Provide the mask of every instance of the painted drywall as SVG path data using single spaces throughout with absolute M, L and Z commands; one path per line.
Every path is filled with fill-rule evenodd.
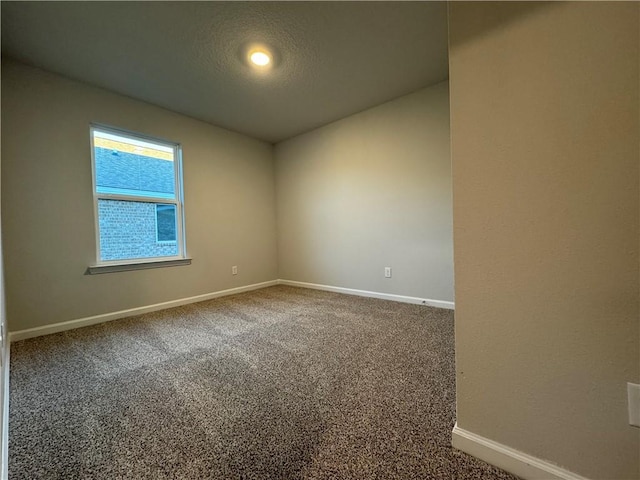
M 271 145 L 138 101 L 79 83 L 12 61 L 2 61 L 2 217 L 4 238 L 8 328 L 13 331 L 173 300 L 276 279 L 277 275 L 273 149 Z M 89 122 L 96 122 L 182 143 L 183 158 L 186 237 L 188 255 L 193 258 L 192 265 L 186 266 L 85 276 L 86 267 L 95 262 L 96 252 L 89 136 Z M 231 276 L 231 265 L 238 265 L 238 275 Z
M 461 428 L 594 479 L 638 479 L 640 464 L 640 430 L 627 424 L 626 382 L 640 380 L 638 272 L 639 203 L 639 3 L 514 3 L 450 3 L 450 69 L 456 310 L 457 423 Z
M 446 301 L 453 301 L 451 170 L 449 150 L 449 119 L 448 86 L 444 82 L 354 115 L 276 145 L 276 167 L 279 276 L 283 279 L 392 294 Z M 392 266 L 392 278 L 384 278 L 384 266 Z
M 1 219 L 0 221 L 0 338 L 0 443 L 0 478 L 4 479 L 8 477 L 8 393 L 7 389 L 9 377 L 9 346 L 8 341 L 5 302 L 4 262 L 2 248 L 2 236 Z M 0 204 L 1 202 L 1 169 L 0 167 Z
M 2 250 L 2 236 L 0 231 L 0 327 L 1 331 L 0 348 L 0 478 L 5 479 L 8 474 L 8 416 L 9 392 L 7 388 L 9 383 L 9 344 L 8 340 L 5 304 L 5 297 L 4 274 Z

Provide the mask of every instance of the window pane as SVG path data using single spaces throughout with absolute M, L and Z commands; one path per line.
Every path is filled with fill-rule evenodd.
M 177 243 L 158 242 L 157 234 L 156 211 L 157 204 L 148 202 L 135 202 L 131 201 L 98 199 L 99 240 L 100 244 L 100 260 L 105 261 L 157 257 L 177 256 L 179 252 Z M 173 208 L 174 224 L 174 241 L 175 239 L 175 205 L 168 205 Z
M 162 144 L 139 140 L 100 131 L 94 129 L 94 149 L 96 184 L 97 193 L 132 195 L 175 199 L 175 182 L 174 153 L 173 148 Z
M 156 206 L 156 210 L 157 240 L 160 242 L 175 242 L 177 239 L 176 206 L 171 204 L 170 205 L 160 204 Z

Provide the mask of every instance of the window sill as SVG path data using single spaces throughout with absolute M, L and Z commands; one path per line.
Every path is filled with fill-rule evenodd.
M 184 258 L 186 259 L 152 261 L 147 262 L 112 264 L 94 265 L 88 267 L 85 274 L 90 275 L 109 273 L 157 268 L 190 265 L 192 258 Z

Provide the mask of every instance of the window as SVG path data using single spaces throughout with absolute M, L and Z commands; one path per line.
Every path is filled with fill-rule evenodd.
M 156 207 L 156 234 L 157 242 L 169 242 L 175 244 L 177 240 L 176 223 L 176 209 L 174 205 L 158 204 Z
M 91 130 L 94 195 L 97 235 L 97 266 L 143 264 L 181 260 L 185 258 L 182 198 L 181 153 L 179 144 L 153 139 L 140 135 L 104 127 L 93 126 Z

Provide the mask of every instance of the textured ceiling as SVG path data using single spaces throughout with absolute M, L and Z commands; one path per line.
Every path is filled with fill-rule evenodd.
M 2 53 L 21 61 L 145 101 L 236 131 L 271 142 L 282 140 L 445 79 L 448 75 L 446 2 L 2 2 Z M 258 73 L 246 64 L 243 54 L 251 44 L 266 44 L 275 54 L 275 66 L 268 71 Z

